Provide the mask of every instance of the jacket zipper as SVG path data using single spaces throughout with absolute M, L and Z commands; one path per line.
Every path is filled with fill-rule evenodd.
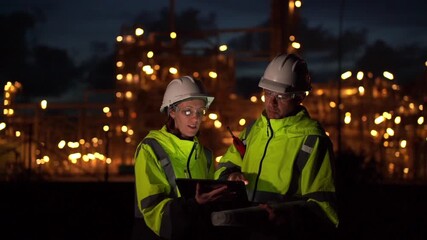
M 186 167 L 187 167 L 186 171 L 187 169 L 186 174 L 187 172 L 186 176 L 188 173 L 188 178 L 191 179 L 192 179 L 190 168 L 190 161 L 193 153 L 197 145 L 197 142 L 194 142 L 193 146 L 190 153 L 188 157 Z M 197 150 L 196 153 L 195 159 L 197 159 Z
M 273 137 L 274 133 L 272 127 L 270 123 L 270 119 L 267 118 L 267 136 L 269 137 L 265 146 L 265 148 L 261 159 L 259 165 L 258 173 L 256 179 L 251 201 L 254 202 L 256 193 L 257 191 L 257 187 L 259 180 L 259 178 L 261 174 L 263 161 L 264 161 L 265 157 L 268 147 L 269 143 Z M 269 133 L 270 131 L 270 135 Z

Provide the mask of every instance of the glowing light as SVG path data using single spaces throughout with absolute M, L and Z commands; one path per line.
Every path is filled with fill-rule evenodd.
M 125 96 L 127 99 L 131 99 L 133 95 L 131 91 L 126 91 Z
M 301 48 L 301 44 L 297 42 L 292 42 L 291 46 L 296 49 L 300 49 Z
M 296 0 L 295 3 L 295 7 L 300 8 L 302 6 L 302 2 L 300 0 Z
M 394 132 L 395 133 L 393 129 L 391 128 L 387 128 L 386 131 L 390 136 L 394 136 Z
M 345 115 L 344 122 L 345 124 L 349 124 L 351 121 L 351 113 L 350 112 L 346 112 Z
M 350 96 L 356 94 L 358 91 L 358 89 L 352 88 L 348 88 L 350 89 L 345 89 L 344 92 L 345 95 Z
M 374 121 L 374 123 L 378 125 L 379 124 L 385 121 L 385 120 L 384 116 L 381 116 L 377 117 Z
M 223 156 L 219 156 L 215 158 L 215 160 L 218 164 L 219 163 L 222 157 Z
M 424 117 L 422 116 L 418 118 L 417 122 L 420 126 L 421 125 L 424 123 Z
M 81 153 L 73 153 L 69 155 L 68 158 L 70 160 L 76 160 L 82 156 Z
M 175 32 L 171 32 L 170 35 L 171 40 L 172 39 L 176 39 L 177 37 L 177 33 Z
M 153 51 L 149 51 L 148 53 L 147 51 L 147 57 L 149 58 L 153 58 L 154 54 L 154 52 Z
M 383 145 L 384 147 L 388 147 L 389 146 L 389 142 L 388 141 L 384 141 Z
M 71 141 L 67 143 L 67 146 L 70 148 L 78 148 L 79 147 L 79 143 L 77 142 L 71 142 Z
M 256 96 L 251 96 L 250 101 L 254 103 L 256 103 L 258 99 L 257 98 Z
M 123 79 L 123 75 L 121 74 L 117 74 L 116 77 L 117 80 L 120 81 Z
M 402 140 L 400 143 L 400 147 L 402 148 L 406 148 L 407 144 L 407 141 L 406 140 Z
M 363 86 L 359 86 L 358 90 L 360 95 L 363 96 L 365 92 L 365 90 Z
M 243 118 L 239 120 L 239 124 L 240 126 L 244 126 L 246 124 L 246 120 Z
M 388 133 L 384 133 L 383 136 L 384 139 L 389 139 L 390 135 Z
M 215 78 L 213 79 L 217 78 L 217 73 L 213 71 L 210 71 L 208 75 L 212 78 Z
M 329 105 L 331 108 L 335 108 L 337 106 L 335 102 L 331 101 L 329 104 Z
M 136 36 L 140 36 L 144 34 L 144 30 L 141 28 L 136 28 L 135 30 L 135 34 Z
M 173 67 L 171 67 L 170 69 L 169 67 L 169 72 L 172 74 L 177 74 L 178 73 L 178 69 Z
M 356 78 L 360 81 L 363 79 L 364 75 L 364 73 L 360 71 L 359 71 L 356 76 Z
M 103 110 L 104 113 L 106 113 L 110 112 L 110 108 L 108 107 L 104 107 Z
M 42 100 L 40 103 L 40 105 L 42 109 L 46 109 L 47 107 L 47 100 Z
M 58 144 L 58 148 L 61 149 L 63 149 L 65 147 L 66 143 L 64 140 L 61 140 Z
M 116 39 L 117 42 L 122 42 L 123 41 L 123 37 L 121 36 L 117 36 Z
M 345 80 L 352 76 L 352 75 L 351 71 L 348 71 L 341 74 L 341 79 L 344 80 Z
M 219 46 L 219 51 L 222 51 L 223 52 L 227 50 L 228 48 L 228 46 L 224 44 L 224 45 Z
M 83 154 L 82 159 L 84 162 L 89 162 L 89 160 L 90 160 L 88 155 L 84 155 Z
M 371 130 L 370 133 L 373 137 L 377 137 L 378 136 L 378 132 L 375 130 Z
M 208 115 L 209 119 L 214 120 L 218 119 L 218 115 L 214 113 L 211 113 Z
M 222 124 L 219 120 L 215 120 L 214 123 L 215 128 L 221 128 Z
M 131 82 L 132 78 L 133 77 L 131 73 L 127 73 L 126 76 L 126 78 L 127 82 Z
M 384 71 L 383 74 L 384 77 L 390 80 L 393 80 L 394 79 L 394 75 L 391 73 L 387 71 Z
M 109 130 L 109 126 L 108 125 L 104 125 L 103 127 L 103 131 L 106 132 L 110 131 Z
M 125 125 L 124 124 L 121 128 L 121 131 L 125 133 L 126 132 L 128 131 L 128 127 Z
M 0 124 L 0 131 L 6 128 L 6 123 L 2 122 Z
M 401 117 L 400 116 L 396 116 L 394 120 L 395 124 L 400 124 L 401 122 Z
M 121 68 L 125 65 L 124 64 L 122 61 L 117 61 L 116 63 L 116 67 Z
M 381 115 L 385 116 L 383 117 L 389 120 L 393 117 L 392 116 L 391 114 L 387 112 L 383 112 L 383 114 Z

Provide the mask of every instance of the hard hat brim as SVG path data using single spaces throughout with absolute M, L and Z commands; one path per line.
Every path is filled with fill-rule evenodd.
M 180 100 L 173 103 L 167 106 L 166 105 L 162 105 L 160 109 L 160 112 L 165 112 L 165 111 L 169 106 L 177 104 L 181 102 L 190 100 L 195 99 L 200 99 L 205 101 L 206 103 L 205 107 L 208 108 L 212 103 L 215 98 L 211 96 L 201 95 L 193 95 L 180 99 Z
M 261 88 L 269 90 L 274 92 L 283 93 L 291 92 L 292 86 L 276 82 L 277 81 L 272 81 L 268 79 L 264 78 L 261 78 L 261 79 L 258 86 Z

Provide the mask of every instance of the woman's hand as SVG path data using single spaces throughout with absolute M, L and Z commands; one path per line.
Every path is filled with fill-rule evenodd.
M 199 183 L 197 183 L 196 187 L 196 191 L 195 198 L 197 203 L 201 205 L 211 202 L 212 202 L 223 196 L 227 189 L 227 186 L 225 185 L 220 185 L 216 188 L 211 191 L 207 192 L 201 192 Z

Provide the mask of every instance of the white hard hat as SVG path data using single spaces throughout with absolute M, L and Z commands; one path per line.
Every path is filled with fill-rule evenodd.
M 310 75 L 309 75 L 306 62 L 295 54 L 282 54 L 277 56 L 270 62 L 265 71 L 263 76 L 260 81 L 258 86 L 264 89 L 279 93 L 296 92 L 311 91 L 311 84 Z
M 202 82 L 198 80 L 194 80 L 191 76 L 184 76 L 177 79 L 172 80 L 168 85 L 164 94 L 163 100 L 162 104 L 160 108 L 160 112 L 164 112 L 167 108 L 176 103 L 184 100 L 191 99 L 201 99 L 205 100 L 207 109 L 215 98 L 211 96 L 208 96 L 203 86 Z

